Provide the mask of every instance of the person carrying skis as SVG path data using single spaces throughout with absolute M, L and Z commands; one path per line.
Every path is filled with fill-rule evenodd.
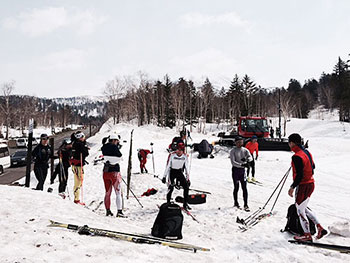
M 40 143 L 36 146 L 32 152 L 32 156 L 34 160 L 34 172 L 36 177 L 38 181 L 38 183 L 35 189 L 43 191 L 43 187 L 46 179 L 49 166 L 48 162 L 50 158 L 53 158 L 53 152 L 52 147 L 48 145 L 48 140 L 49 138 L 47 134 L 41 134 L 40 139 Z
M 247 169 L 247 177 L 248 177 L 247 181 L 250 182 L 256 182 L 255 177 L 255 165 L 254 156 L 253 154 L 255 150 L 256 154 L 255 160 L 259 159 L 258 158 L 258 148 L 259 146 L 257 140 L 257 136 L 255 135 L 253 135 L 251 139 L 245 146 L 245 148 L 247 148 L 252 156 L 252 160 L 249 164 L 248 168 Z M 250 172 L 250 167 L 252 170 L 252 177 L 251 180 L 249 174 Z
M 111 134 L 107 143 L 102 146 L 102 153 L 104 157 L 103 180 L 104 180 L 105 192 L 104 202 L 106 210 L 106 216 L 114 216 L 110 209 L 111 202 L 110 198 L 112 190 L 113 188 L 116 194 L 117 217 L 124 217 L 122 210 L 122 205 L 121 186 L 122 178 L 120 172 L 120 168 L 119 164 L 121 160 L 122 155 L 119 149 L 119 137 L 115 134 Z
M 185 146 L 184 143 L 179 143 L 175 152 L 171 154 L 166 167 L 162 181 L 165 184 L 167 181 L 168 189 L 167 198 L 167 202 L 170 203 L 172 193 L 174 189 L 175 185 L 180 184 L 183 188 L 184 199 L 183 208 L 187 210 L 192 210 L 188 205 L 188 195 L 190 183 L 189 175 L 188 162 L 188 158 L 184 151 Z M 184 172 L 185 170 L 186 178 Z
M 51 184 L 53 184 L 55 179 L 58 174 L 59 176 L 59 184 L 58 191 L 60 196 L 61 196 L 64 200 L 66 196 L 65 194 L 68 178 L 68 169 L 70 166 L 70 161 L 72 154 L 72 144 L 71 139 L 65 139 L 62 143 L 57 152 L 59 158 L 59 162 L 56 166 L 55 170 L 51 177 Z
M 86 205 L 84 204 L 86 203 L 80 202 L 80 190 L 82 186 L 84 173 L 83 168 L 83 167 L 86 163 L 85 159 L 89 154 L 89 148 L 86 144 L 85 134 L 79 131 L 73 134 L 72 135 L 73 140 L 74 139 L 72 147 L 72 158 L 70 161 L 74 175 L 74 203 L 82 205 Z
M 151 151 L 147 149 L 140 149 L 136 150 L 138 151 L 138 158 L 140 162 L 140 167 L 141 173 L 148 173 L 148 171 L 145 166 L 147 162 L 147 158 L 148 154 L 153 154 L 153 151 Z
M 293 197 L 294 190 L 295 192 L 295 204 L 300 221 L 304 234 L 300 236 L 294 236 L 294 240 L 307 241 L 312 241 L 312 236 L 310 232 L 309 224 L 308 217 L 314 222 L 317 227 L 317 239 L 321 238 L 327 234 L 327 230 L 323 228 L 313 212 L 307 207 L 310 197 L 314 190 L 314 177 L 313 177 L 315 166 L 311 153 L 302 146 L 302 140 L 300 135 L 296 133 L 292 133 L 288 138 L 290 149 L 295 153 L 292 157 L 293 182 L 288 191 L 289 196 Z
M 249 162 L 252 162 L 252 157 L 249 151 L 243 145 L 243 139 L 240 135 L 235 138 L 235 146 L 230 152 L 230 158 L 232 166 L 232 175 L 234 186 L 233 196 L 234 198 L 234 207 L 240 208 L 238 201 L 238 197 L 239 183 L 241 184 L 243 192 L 244 210 L 248 212 L 250 211 L 248 204 L 248 197 L 247 184 L 246 179 L 245 168 L 249 167 Z

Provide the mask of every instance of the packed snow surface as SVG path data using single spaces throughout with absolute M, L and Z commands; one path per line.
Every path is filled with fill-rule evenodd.
M 141 234 L 149 234 L 158 212 L 157 206 L 165 202 L 166 186 L 151 174 L 133 174 L 131 180 L 131 188 L 143 204 L 144 208 L 140 206 L 132 195 L 126 200 L 126 188 L 123 183 L 125 213 L 129 218 L 105 217 L 104 204 L 95 212 L 91 211 L 104 197 L 104 186 L 102 178 L 102 163 L 93 166 L 94 157 L 99 156 L 102 138 L 113 132 L 120 134 L 123 142 L 121 172 L 126 181 L 131 129 L 133 129 L 132 172 L 139 172 L 139 163 L 136 149 L 141 148 L 151 149 L 150 143 L 153 142 L 155 174 L 163 175 L 168 154 L 166 148 L 179 131 L 157 127 L 152 125 L 140 127 L 129 124 L 113 125 L 109 120 L 95 136 L 87 139 L 91 148 L 88 160 L 90 164 L 85 166 L 84 192 L 84 202 L 88 205 L 95 200 L 89 209 L 76 205 L 68 197 L 64 200 L 57 195 L 58 182 L 54 183 L 54 193 L 48 193 L 49 182 L 48 178 L 43 192 L 30 190 L 37 184 L 32 173 L 31 189 L 11 186 L 0 186 L 1 193 L 0 206 L 0 227 L 1 233 L 0 248 L 1 262 L 177 262 L 350 262 L 350 255 L 327 250 L 288 243 L 293 235 L 279 232 L 285 227 L 287 208 L 294 200 L 286 194 L 292 180 L 291 173 L 274 209 L 275 215 L 262 220 L 251 229 L 243 233 L 239 230 L 236 217 L 247 217 L 250 213 L 233 208 L 231 165 L 228 156 L 229 149 L 221 148 L 215 155 L 215 159 L 197 159 L 197 153 L 189 154 L 191 174 L 191 187 L 211 192 L 207 197 L 207 203 L 199 205 L 192 205 L 192 213 L 200 223 L 196 222 L 184 213 L 183 238 L 180 242 L 211 248 L 211 252 L 200 252 L 194 253 L 157 245 L 139 244 L 102 237 L 82 236 L 70 230 L 47 227 L 50 219 L 60 222 Z M 331 244 L 350 245 L 349 233 L 350 209 L 350 184 L 348 164 L 350 157 L 350 126 L 333 120 L 293 119 L 288 123 L 287 133 L 298 132 L 309 142 L 309 150 L 313 155 L 316 166 L 315 174 L 316 186 L 309 205 L 324 226 L 337 230 L 325 237 L 322 241 Z M 249 202 L 251 213 L 263 206 L 290 166 L 292 152 L 269 152 L 259 152 L 259 158 L 256 164 L 256 177 L 264 186 L 248 184 Z M 218 138 L 210 132 L 205 135 L 192 131 L 192 142 L 198 143 L 204 138 L 211 142 Z M 150 188 L 156 188 L 159 193 L 148 197 L 139 197 Z M 70 170 L 68 188 L 72 198 L 73 176 Z M 269 212 L 275 200 L 274 196 L 263 212 Z M 148 171 L 153 172 L 152 157 L 146 164 Z M 115 196 L 112 192 L 112 211 L 116 213 Z M 175 190 L 172 196 L 182 195 L 182 191 Z M 243 206 L 241 189 L 238 199 Z M 215 125 L 209 129 L 215 131 Z

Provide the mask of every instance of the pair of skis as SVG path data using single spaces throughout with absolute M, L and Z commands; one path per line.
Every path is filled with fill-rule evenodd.
M 61 223 L 50 220 L 50 225 L 47 227 L 56 227 L 69 229 L 77 232 L 80 234 L 96 236 L 101 236 L 119 239 L 122 240 L 137 243 L 153 244 L 157 244 L 174 248 L 192 251 L 192 252 L 203 251 L 210 251 L 210 249 L 183 243 L 171 241 L 165 239 L 143 235 L 134 234 L 115 231 L 95 228 L 90 227 L 86 225 L 82 226 Z
M 345 253 L 350 254 L 350 246 L 345 246 L 330 244 L 315 242 L 306 241 L 292 240 L 288 240 L 288 242 L 296 244 L 298 244 L 315 247 L 325 249 L 337 251 L 343 253 Z

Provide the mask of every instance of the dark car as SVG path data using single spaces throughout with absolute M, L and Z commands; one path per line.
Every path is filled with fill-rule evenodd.
M 11 167 L 18 166 L 25 166 L 27 162 L 27 151 L 18 151 L 11 155 Z

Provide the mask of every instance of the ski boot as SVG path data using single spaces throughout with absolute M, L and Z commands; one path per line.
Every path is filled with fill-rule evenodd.
M 249 177 L 248 176 L 247 181 L 248 183 L 252 183 L 252 179 Z
M 113 216 L 113 214 L 110 209 L 106 209 L 106 216 Z
M 256 181 L 255 177 L 252 177 L 251 180 L 251 182 L 255 183 Z
M 325 229 L 319 224 L 317 224 L 317 231 L 318 231 L 317 235 L 317 239 L 320 239 L 324 236 L 328 234 L 328 231 Z
M 74 200 L 74 203 L 77 204 L 85 206 L 85 203 L 81 202 L 79 201 L 81 200 Z
M 65 193 L 64 192 L 57 194 L 63 199 L 67 198 L 66 197 Z
M 248 205 L 244 205 L 244 211 L 249 212 L 250 212 L 250 209 Z
M 234 203 L 234 208 L 241 209 L 239 203 L 237 202 Z
M 122 210 L 118 210 L 116 217 L 126 218 L 127 217 L 123 214 Z
M 297 241 L 304 241 L 313 242 L 311 233 L 304 233 L 304 235 L 298 236 L 294 236 L 294 239 Z
M 148 173 L 148 171 L 145 167 L 145 173 Z

